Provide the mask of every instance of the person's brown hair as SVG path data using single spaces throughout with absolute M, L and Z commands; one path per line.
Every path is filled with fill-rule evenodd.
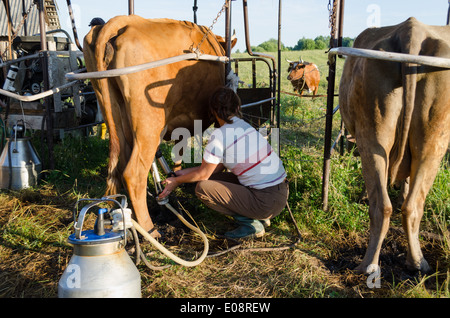
M 221 87 L 214 92 L 211 97 L 209 103 L 209 111 L 213 119 L 215 114 L 227 123 L 232 123 L 231 119 L 234 115 L 242 119 L 241 106 L 241 101 L 239 97 L 231 88 Z

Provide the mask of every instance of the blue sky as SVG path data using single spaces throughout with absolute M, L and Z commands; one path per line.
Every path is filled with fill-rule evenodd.
M 355 37 L 366 28 L 373 25 L 383 26 L 400 23 L 412 15 L 424 23 L 436 25 L 446 23 L 447 12 L 449 4 L 447 0 L 346 0 L 344 14 L 344 36 Z M 284 45 L 293 47 L 301 37 L 314 38 L 319 35 L 329 35 L 327 0 L 282 0 L 282 18 L 281 39 Z M 255 46 L 271 38 L 277 38 L 278 12 L 279 0 L 248 0 L 250 40 L 251 45 Z M 88 24 L 93 17 L 102 17 L 105 21 L 117 15 L 128 14 L 128 0 L 71 0 L 81 40 L 89 30 Z M 193 0 L 135 0 L 135 13 L 146 18 L 169 18 L 193 21 Z M 198 23 L 209 27 L 223 5 L 223 0 L 197 0 L 198 9 L 197 13 Z M 241 51 L 245 49 L 242 0 L 232 1 L 232 26 L 236 31 L 238 42 L 235 48 Z M 68 14 L 66 0 L 56 0 L 59 8 L 61 26 L 72 34 Z M 224 13 L 213 28 L 213 32 L 220 35 L 224 35 Z

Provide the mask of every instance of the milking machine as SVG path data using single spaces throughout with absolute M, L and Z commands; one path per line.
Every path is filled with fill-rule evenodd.
M 68 243 L 72 245 L 74 253 L 58 283 L 58 298 L 97 298 L 102 297 L 113 298 L 117 297 L 124 298 L 141 298 L 141 288 L 140 273 L 125 250 L 127 239 L 127 228 L 131 228 L 131 210 L 127 208 L 126 197 L 122 195 L 117 195 L 96 199 L 82 199 L 76 202 L 76 207 L 83 201 L 93 201 L 83 207 L 77 217 L 74 214 L 74 233 L 69 236 Z M 97 218 L 92 230 L 83 230 L 86 215 L 90 212 L 96 213 Z M 104 207 L 105 203 L 112 203 L 114 208 Z M 115 200 L 122 198 L 121 202 Z
M 113 298 L 117 297 L 124 298 L 141 298 L 141 287 L 140 274 L 136 266 L 141 258 L 150 269 L 161 269 L 166 267 L 155 267 L 149 264 L 140 248 L 137 231 L 165 255 L 177 263 L 186 266 L 195 266 L 201 263 L 207 255 L 209 247 L 208 240 L 203 232 L 186 221 L 180 213 L 170 205 L 169 200 L 161 200 L 157 203 L 165 206 L 173 213 L 189 228 L 200 235 L 204 243 L 204 251 L 198 259 L 191 261 L 183 260 L 168 250 L 139 225 L 131 216 L 133 212 L 127 206 L 126 196 L 120 194 L 96 199 L 81 199 L 76 202 L 74 210 L 74 233 L 69 236 L 68 243 L 73 246 L 73 255 L 59 281 L 58 288 L 58 298 Z M 156 163 L 157 160 L 167 174 L 173 173 L 159 151 L 152 168 L 152 174 L 155 184 L 157 195 L 162 189 Z M 136 253 L 136 264 L 132 261 L 125 249 L 127 242 L 128 233 L 132 233 L 132 237 L 135 243 Z M 83 230 L 87 213 L 94 213 L 97 217 L 91 230 Z M 79 213 L 77 211 L 80 204 L 90 202 L 83 207 Z

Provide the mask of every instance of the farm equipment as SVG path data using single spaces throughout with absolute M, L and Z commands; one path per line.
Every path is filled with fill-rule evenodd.
M 79 70 L 83 66 L 82 53 L 73 42 L 67 32 L 61 29 L 54 0 L 3 0 L 0 6 L 1 25 L 0 32 L 0 65 L 3 69 L 0 73 L 0 95 L 1 117 L 3 128 L 2 145 L 10 130 L 15 126 L 18 121 L 22 122 L 27 132 L 41 131 L 42 140 L 47 139 L 48 157 L 47 164 L 50 169 L 54 168 L 53 155 L 53 139 L 62 139 L 67 132 L 80 128 L 90 127 L 99 120 L 97 103 L 91 85 L 87 82 L 73 81 L 67 82 L 65 78 L 66 73 Z M 64 36 L 56 36 L 57 32 Z

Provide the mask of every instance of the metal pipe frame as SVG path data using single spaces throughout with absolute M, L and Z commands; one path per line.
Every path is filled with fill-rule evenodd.
M 281 63 L 281 30 L 282 8 L 282 0 L 279 0 L 278 25 L 278 63 L 279 73 L 277 77 L 277 91 L 276 112 L 276 127 L 278 127 L 279 129 L 280 123 L 280 116 L 281 118 L 280 110 L 281 100 L 280 102 L 281 96 Z M 278 143 L 278 153 L 281 154 L 281 145 L 282 144 Z
M 261 53 L 253 52 L 251 48 L 250 41 L 249 32 L 248 11 L 248 7 L 247 0 L 243 0 L 244 29 L 245 35 L 245 41 L 246 47 L 248 54 L 252 56 L 266 58 L 271 60 L 273 65 L 273 72 L 270 73 L 271 79 L 272 97 L 275 97 L 277 84 L 278 79 L 278 89 L 280 85 L 279 73 L 278 75 L 277 70 L 277 64 L 275 58 L 271 55 Z M 275 98 L 276 102 L 272 109 L 271 122 L 276 124 L 274 125 L 279 128 L 279 119 L 280 115 L 279 110 L 280 97 L 278 93 L 278 98 Z M 280 47 L 281 12 L 281 0 L 279 0 L 279 9 L 278 32 L 278 46 Z M 278 60 L 280 61 L 280 48 L 278 50 Z M 281 62 L 278 63 L 280 67 Z
M 128 0 L 128 11 L 129 15 L 133 15 L 135 10 L 134 9 L 134 0 Z
M 78 81 L 73 81 L 71 82 L 70 82 L 60 86 L 46 91 L 35 95 L 25 96 L 19 95 L 6 90 L 0 89 L 0 94 L 23 102 L 30 102 L 35 101 L 39 99 L 45 98 L 59 92 L 72 86 L 78 83 Z
M 442 68 L 450 68 L 450 59 L 448 58 L 436 57 L 432 56 L 414 55 L 402 53 L 389 52 L 365 49 L 356 48 L 340 47 L 330 49 L 328 55 L 330 63 L 335 57 L 335 55 L 342 55 L 372 59 L 382 60 L 396 62 L 402 62 L 413 63 L 435 67 Z
M 450 0 L 448 1 L 449 5 L 447 16 L 447 23 L 445 24 L 450 25 Z
M 246 48 L 249 55 L 254 56 L 258 56 L 268 58 L 272 60 L 274 65 L 276 65 L 276 62 L 274 57 L 270 55 L 261 53 L 253 52 L 250 45 L 250 41 L 248 29 L 249 29 L 248 18 L 248 9 L 247 0 L 243 0 L 243 4 L 244 22 L 245 38 Z
M 9 65 L 18 63 L 25 60 L 36 58 L 37 58 L 41 55 L 38 53 L 34 53 L 36 54 L 33 54 L 25 56 L 12 60 L 5 61 L 2 63 L 0 63 L 0 67 L 9 66 Z
M 324 142 L 323 163 L 322 188 L 322 209 L 327 212 L 328 209 L 328 190 L 330 174 L 331 156 L 331 138 L 333 114 L 335 81 L 336 75 L 336 59 L 332 59 L 329 63 L 329 70 L 328 77 L 326 118 Z M 342 38 L 343 14 L 344 0 L 333 0 L 333 10 L 336 9 L 336 20 L 331 26 L 332 30 L 331 31 L 332 38 L 330 40 L 330 48 L 333 49 L 339 45 L 339 38 Z M 336 28 L 338 28 L 338 32 L 336 32 Z
M 228 75 L 231 70 L 230 57 L 231 59 L 231 10 L 232 0 L 226 0 L 227 4 L 225 12 L 225 30 L 226 56 L 228 57 L 228 61 L 225 66 L 225 77 L 226 79 Z
M 272 97 L 267 99 L 266 99 L 255 102 L 250 103 L 242 105 L 241 104 L 241 108 L 243 108 L 259 105 L 276 99 L 276 97 Z
M 157 67 L 186 60 L 204 60 L 221 62 L 226 63 L 229 61 L 228 57 L 222 56 L 217 56 L 204 54 L 190 53 L 180 55 L 147 63 L 121 68 L 101 71 L 82 73 L 70 72 L 65 75 L 66 79 L 71 80 L 82 80 L 96 78 L 104 78 L 115 77 L 130 74 Z

